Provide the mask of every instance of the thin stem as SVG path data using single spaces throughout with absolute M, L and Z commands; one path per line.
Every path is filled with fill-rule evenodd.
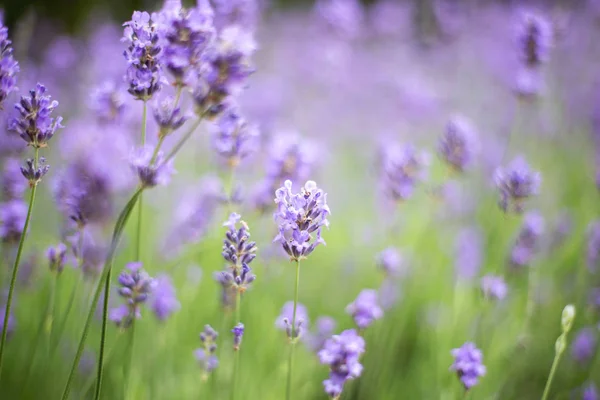
M 60 272 L 56 271 L 55 274 L 54 281 L 50 285 L 50 297 L 47 310 L 45 321 L 45 328 L 48 338 L 48 357 L 52 352 L 52 328 L 54 319 L 55 309 L 56 293 L 60 275 Z
M 107 353 L 106 357 L 105 358 L 105 366 L 112 358 L 112 356 L 116 347 L 121 336 L 121 331 L 120 329 L 118 333 L 112 346 Z M 82 392 L 83 396 L 84 397 L 93 385 L 96 376 L 94 374 L 90 374 L 89 378 L 85 381 Z
M 12 274 L 5 311 L 3 324 L 2 335 L 0 343 L 0 375 L 2 371 L 2 364 L 8 328 L 8 323 L 11 311 L 12 301 L 17 278 L 22 253 L 31 217 L 34 204 L 37 186 L 37 182 L 32 185 L 28 210 L 23 229 L 21 235 L 15 260 L 13 267 Z M 40 149 L 36 148 L 34 161 L 36 165 Z
M 142 235 L 143 204 L 143 199 L 141 195 L 138 204 L 138 210 L 137 231 L 135 247 L 135 255 L 134 259 L 137 261 L 141 261 L 140 258 Z M 146 143 L 147 119 L 147 102 L 148 101 L 144 100 L 143 105 L 142 121 L 141 130 L 141 143 L 144 147 Z M 155 155 L 158 151 L 158 145 L 155 149 Z M 152 164 L 154 157 L 150 163 Z
M 236 396 L 237 379 L 239 374 L 239 368 L 240 358 L 239 354 L 241 349 L 237 348 L 239 349 L 234 349 L 234 366 L 233 371 L 232 384 L 231 399 L 235 400 Z M 235 315 L 235 319 L 234 324 L 241 322 L 241 296 L 240 291 L 236 289 Z
M 300 274 L 300 264 L 299 260 L 296 260 L 296 273 L 295 282 L 293 310 L 292 319 L 290 347 L 288 362 L 288 369 L 286 389 L 286 400 L 291 400 L 291 384 L 293 372 L 294 357 L 294 353 L 296 341 L 297 332 L 296 331 L 296 315 L 298 299 L 299 284 Z
M 562 354 L 562 352 L 556 352 L 548 378 L 546 384 L 543 394 L 542 399 L 540 400 L 547 400 L 550 390 L 551 385 L 558 365 L 560 359 Z
M 141 130 L 141 141 L 143 147 L 146 143 L 146 139 L 147 121 L 147 101 L 144 100 L 143 103 L 142 121 Z
M 163 144 L 166 137 L 166 135 L 161 135 L 159 138 L 159 140 L 154 150 L 150 163 L 150 165 L 154 164 L 158 156 L 159 151 Z
M 191 125 L 189 130 L 185 133 L 179 141 L 173 148 L 169 154 L 167 156 L 164 162 L 166 162 L 172 159 L 175 155 L 183 146 L 189 139 L 200 124 L 202 121 L 203 117 L 201 116 Z
M 97 374 L 97 379 L 95 393 L 94 399 L 98 400 L 100 398 L 102 382 L 103 372 L 103 361 L 105 350 L 106 337 L 108 316 L 108 307 L 110 295 L 110 287 L 112 272 L 112 259 L 111 262 L 111 268 L 108 268 L 104 284 L 104 289 L 103 310 L 102 319 L 101 336 L 99 352 Z
M 129 328 L 130 332 L 129 331 L 130 337 L 128 349 L 128 355 L 126 361 L 124 372 L 124 398 L 127 399 L 128 397 L 128 391 L 130 380 L 130 374 L 132 365 L 134 350 L 135 326 L 136 325 L 135 321 L 135 317 L 134 317 Z

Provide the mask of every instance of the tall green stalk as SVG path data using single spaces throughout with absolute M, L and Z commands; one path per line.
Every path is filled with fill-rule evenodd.
M 288 369 L 286 389 L 286 400 L 291 400 L 291 384 L 293 372 L 294 356 L 295 350 L 295 346 L 297 341 L 296 322 L 296 315 L 298 299 L 299 284 L 300 274 L 300 264 L 299 260 L 296 260 L 296 274 L 295 281 L 294 298 L 291 331 L 290 348 L 289 352 L 288 363 Z
M 2 331 L 2 335 L 0 343 L 0 376 L 2 371 L 2 366 L 9 320 L 11 309 L 13 296 L 17 278 L 23 249 L 30 222 L 35 199 L 38 182 L 34 182 L 31 186 L 31 190 L 29 204 L 24 226 L 21 235 L 15 260 L 13 267 L 7 301 L 5 311 Z M 36 146 L 34 158 L 34 168 L 37 169 L 37 164 L 39 156 L 39 149 Z
M 232 380 L 232 384 L 231 399 L 235 400 L 236 396 L 237 378 L 238 380 L 240 359 L 239 352 L 240 354 L 240 349 L 234 349 L 235 352 L 234 357 L 233 375 Z M 236 289 L 235 315 L 235 319 L 234 324 L 241 322 L 241 295 L 240 291 Z

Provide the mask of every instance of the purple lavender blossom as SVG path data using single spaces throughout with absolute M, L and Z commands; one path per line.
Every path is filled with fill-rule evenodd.
M 582 395 L 582 400 L 600 400 L 600 395 L 594 383 L 590 383 L 589 385 L 584 388 Z
M 322 226 L 329 227 L 327 217 L 331 213 L 326 201 L 326 194 L 318 187 L 314 181 L 307 181 L 300 193 L 292 194 L 292 182 L 287 180 L 281 188 L 277 190 L 275 201 L 278 208 L 273 217 L 278 224 L 279 232 L 273 241 L 281 244 L 284 250 L 289 255 L 291 260 L 298 261 L 307 257 L 320 244 L 326 244 L 321 237 Z M 316 237 L 311 236 L 316 232 Z
M 553 31 L 551 23 L 541 16 L 530 12 L 524 12 L 521 16 L 518 28 L 517 37 L 518 52 L 522 62 L 529 67 L 535 68 L 548 61 L 549 55 L 553 40 Z
M 4 243 L 17 243 L 20 239 L 25 223 L 27 211 L 27 206 L 22 200 L 11 200 L 11 201 L 0 203 L 0 237 Z
M 302 337 L 303 333 L 309 326 L 309 321 L 307 309 L 301 303 L 297 303 L 294 330 L 294 337 L 292 337 L 292 331 L 293 311 L 294 303 L 290 301 L 284 304 L 280 314 L 277 318 L 275 324 L 278 329 L 286 332 L 288 339 L 293 340 Z
M 35 89 L 30 91 L 30 96 L 21 96 L 20 102 L 15 104 L 15 108 L 18 112 L 18 116 L 12 118 L 9 123 L 9 129 L 15 132 L 32 147 L 37 148 L 46 147 L 48 142 L 53 136 L 57 129 L 64 127 L 61 125 L 62 117 L 51 118 L 51 114 L 58 105 L 57 101 L 53 101 L 49 95 L 46 95 L 46 88 L 42 84 L 38 83 Z
M 321 364 L 329 365 L 330 369 L 330 374 L 328 379 L 323 382 L 325 392 L 333 399 L 337 399 L 341 395 L 345 382 L 360 377 L 363 367 L 360 363 L 360 357 L 365 351 L 365 340 L 353 329 L 343 331 L 340 335 L 335 335 L 326 341 L 322 349 L 318 354 Z
M 2 197 L 5 201 L 21 199 L 27 187 L 27 183 L 22 178 L 20 162 L 15 158 L 8 158 L 4 163 L 4 168 L 0 177 L 0 179 L 2 190 Z
M 253 153 L 256 149 L 258 135 L 259 137 L 258 129 L 254 126 L 246 122 L 237 109 L 231 108 L 221 115 L 212 129 L 212 144 L 214 149 L 221 158 L 231 167 L 235 167 L 243 160 Z
M 106 81 L 92 90 L 90 98 L 90 109 L 94 112 L 101 123 L 119 122 L 122 120 L 126 107 L 124 95 L 113 81 Z
M 455 371 L 466 390 L 470 389 L 478 383 L 479 378 L 486 374 L 486 368 L 482 363 L 482 353 L 472 342 L 466 342 L 463 346 L 452 350 L 451 353 L 454 358 L 454 362 L 450 368 L 451 371 Z
M 476 228 L 465 228 L 460 231 L 456 239 L 455 248 L 455 272 L 457 277 L 463 280 L 471 280 L 476 277 L 481 267 L 484 253 L 482 239 L 482 234 L 480 230 Z
M 440 155 L 447 164 L 458 172 L 462 172 L 473 164 L 476 150 L 475 133 L 473 128 L 468 120 L 461 116 L 454 116 L 447 124 L 443 134 L 440 139 L 438 145 L 438 151 Z
M 152 148 L 146 145 L 131 156 L 131 166 L 137 174 L 141 185 L 145 187 L 153 187 L 157 185 L 166 185 L 170 181 L 171 175 L 175 172 L 174 167 L 173 160 L 171 159 L 165 161 L 163 154 L 160 150 L 154 158 L 154 152 Z
M 597 342 L 597 335 L 596 330 L 592 327 L 587 327 L 582 329 L 576 334 L 571 346 L 571 355 L 573 359 L 579 363 L 586 363 L 590 361 L 596 352 Z
M 239 323 L 230 331 L 232 332 L 234 336 L 233 341 L 233 347 L 235 351 L 238 351 L 240 348 L 244 332 L 244 324 L 240 323 Z
M 388 247 L 379 253 L 376 258 L 377 266 L 383 271 L 386 276 L 393 277 L 398 276 L 401 272 L 403 264 L 403 259 L 398 249 L 392 247 Z
M 50 168 L 46 163 L 45 157 L 41 157 L 37 160 L 31 159 L 27 159 L 25 165 L 21 167 L 21 172 L 23 176 L 29 183 L 30 188 L 37 185 L 48 172 Z
M 154 281 L 155 282 L 150 301 L 150 306 L 155 315 L 160 321 L 164 321 L 172 314 L 180 309 L 181 305 L 176 296 L 176 290 L 169 275 L 165 274 L 161 274 L 156 277 Z
M 175 106 L 175 101 L 173 98 L 167 97 L 155 105 L 153 112 L 154 118 L 159 127 L 159 137 L 165 136 L 178 129 L 186 122 L 187 116 L 182 113 L 180 108 Z
M 126 303 L 110 310 L 109 319 L 114 322 L 121 328 L 126 329 L 133 323 L 134 319 L 141 318 L 140 305 L 146 302 L 153 290 L 155 283 L 153 279 L 143 270 L 141 262 L 134 262 L 127 264 L 126 269 L 119 276 L 118 280 L 121 287 L 119 289 L 119 295 L 125 299 Z
M 14 60 L 12 53 L 13 53 L 12 43 L 8 38 L 8 28 L 3 23 L 1 14 L 0 17 L 0 110 L 3 110 L 3 103 L 11 92 L 17 89 L 16 84 L 16 75 L 19 71 L 19 66 L 18 62 Z
M 313 352 L 317 352 L 321 350 L 327 339 L 332 336 L 337 324 L 333 318 L 326 316 L 318 317 L 315 323 L 315 330 L 308 332 L 304 337 L 303 341 Z
M 492 299 L 500 301 L 504 299 L 507 295 L 508 289 L 507 285 L 503 277 L 499 276 L 491 275 L 485 275 L 481 280 L 481 288 L 483 293 L 486 298 Z
M 495 175 L 495 182 L 500 192 L 500 199 L 499 204 L 502 210 L 506 212 L 512 211 L 518 213 L 522 213 L 524 209 L 524 201 L 528 198 L 538 194 L 539 189 L 541 182 L 540 172 L 532 171 L 523 157 L 517 157 L 504 168 L 497 168 Z
M 66 256 L 68 248 L 64 243 L 60 243 L 56 246 L 52 246 L 47 249 L 46 255 L 49 263 L 49 267 L 51 271 L 59 273 L 63 271 L 65 264 L 66 260 Z
M 364 27 L 365 14 L 361 3 L 357 0 L 318 0 L 315 5 L 315 11 L 318 18 L 328 31 L 344 39 L 353 39 L 359 36 Z
M 215 24 L 217 28 L 222 29 L 225 27 L 235 25 L 240 26 L 250 31 L 254 30 L 260 16 L 260 13 L 266 2 L 265 0 L 213 0 L 215 15 Z
M 588 269 L 593 272 L 597 271 L 600 267 L 600 219 L 599 221 L 595 221 L 589 224 L 587 231 L 587 247 L 586 260 Z
M 346 307 L 346 312 L 352 316 L 357 327 L 361 330 L 365 329 L 373 323 L 374 321 L 383 317 L 383 311 L 379 304 L 379 296 L 377 291 L 372 289 L 366 289 L 361 291 L 355 300 Z
M 382 185 L 385 193 L 394 201 L 402 201 L 407 200 L 413 195 L 416 185 L 427 179 L 428 172 L 429 156 L 425 153 L 420 153 L 411 145 L 398 146 L 392 145 L 384 148 L 382 164 Z
M 216 341 L 218 337 L 218 333 L 209 325 L 205 325 L 204 330 L 200 333 L 200 337 L 203 347 L 195 350 L 194 354 L 203 371 L 202 379 L 206 380 L 211 372 L 218 367 L 219 362 L 215 354 L 217 347 Z
M 135 11 L 132 16 L 132 20 L 125 23 L 124 27 L 122 42 L 127 43 L 127 49 L 123 52 L 128 64 L 126 72 L 125 79 L 129 86 L 128 92 L 136 98 L 145 101 L 151 98 L 153 94 L 160 90 L 162 85 L 161 68 L 159 60 L 161 49 L 158 43 L 159 39 L 156 23 L 150 15 L 146 12 Z
M 510 258 L 511 265 L 515 267 L 521 267 L 529 265 L 532 261 L 535 254 L 539 247 L 540 238 L 544 231 L 544 227 L 545 225 L 543 216 L 534 211 L 526 214 L 522 225 L 520 231 L 511 251 Z

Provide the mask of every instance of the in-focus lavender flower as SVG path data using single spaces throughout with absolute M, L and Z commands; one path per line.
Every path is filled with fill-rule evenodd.
M 303 341 L 312 351 L 317 352 L 321 350 L 327 339 L 332 336 L 337 324 L 333 318 L 326 316 L 322 316 L 317 318 L 315 322 L 315 330 L 307 333 L 304 337 Z
M 593 382 L 589 384 L 589 385 L 584 388 L 582 395 L 582 400 L 600 400 L 600 394 L 597 389 Z
M 66 256 L 68 248 L 64 243 L 60 243 L 56 246 L 52 246 L 48 248 L 46 253 L 49 264 L 49 269 L 53 272 L 61 273 L 64 268 L 66 260 Z
M 576 335 L 572 343 L 571 348 L 571 355 L 573 359 L 580 363 L 586 363 L 591 360 L 594 355 L 596 351 L 597 343 L 597 334 L 595 329 L 591 327 L 587 327 L 580 330 Z
M 476 228 L 466 228 L 461 230 L 456 239 L 455 248 L 455 273 L 458 278 L 464 280 L 470 280 L 476 277 L 482 265 L 484 253 L 482 239 L 482 234 L 480 230 Z
M 275 201 L 278 208 L 273 217 L 278 224 L 279 234 L 274 238 L 274 242 L 280 242 L 284 250 L 289 255 L 291 260 L 297 261 L 306 258 L 320 244 L 326 244 L 321 237 L 322 226 L 329 227 L 327 217 L 331 213 L 326 201 L 326 194 L 318 187 L 314 181 L 307 181 L 300 193 L 292 194 L 292 182 L 287 180 L 281 188 L 277 190 Z M 316 238 L 311 234 L 316 233 Z
M 450 368 L 450 370 L 456 372 L 466 390 L 470 389 L 478 383 L 480 377 L 484 376 L 486 373 L 486 368 L 482 363 L 483 354 L 472 342 L 466 342 L 463 346 L 452 350 L 451 353 L 454 358 L 454 362 Z
M 532 170 L 523 157 L 517 157 L 504 168 L 497 169 L 495 176 L 495 182 L 500 192 L 500 197 L 499 206 L 506 212 L 512 211 L 518 213 L 524 212 L 524 201 L 528 198 L 538 194 L 541 181 L 540 173 Z
M 168 97 L 156 104 L 154 108 L 154 118 L 159 127 L 159 137 L 165 136 L 178 129 L 186 122 L 187 118 L 182 112 L 180 108 L 175 106 L 175 99 Z
M 426 180 L 428 173 L 429 158 L 428 154 L 419 152 L 411 145 L 398 146 L 392 145 L 383 149 L 382 172 L 381 183 L 384 191 L 393 201 L 403 201 L 408 199 L 413 195 L 416 185 Z
M 206 380 L 211 372 L 218 367 L 219 362 L 215 354 L 217 347 L 216 341 L 218 337 L 218 333 L 209 325 L 205 325 L 204 330 L 200 333 L 200 337 L 203 347 L 195 350 L 194 354 L 203 371 L 202 379 Z
M 122 42 L 127 43 L 127 49 L 123 52 L 128 63 L 125 79 L 129 86 L 128 90 L 131 95 L 138 99 L 146 101 L 152 97 L 154 93 L 160 90 L 162 85 L 161 69 L 159 59 L 161 48 L 158 43 L 159 37 L 156 24 L 152 17 L 146 12 L 135 11 L 132 16 L 132 20 L 125 23 L 124 27 Z
M 288 339 L 293 340 L 302 337 L 305 329 L 308 329 L 309 323 L 308 313 L 306 307 L 297 302 L 294 332 L 294 336 L 292 339 L 292 329 L 293 311 L 294 303 L 290 301 L 284 304 L 280 314 L 277 318 L 275 324 L 277 328 L 286 332 Z
M 19 66 L 18 62 L 14 60 L 12 53 L 13 53 L 12 43 L 8 38 L 8 28 L 3 23 L 1 14 L 0 16 L 0 110 L 3 110 L 3 104 L 9 94 L 16 89 L 16 75 L 19 71 Z
M 45 157 L 41 157 L 37 160 L 31 159 L 27 159 L 25 165 L 21 167 L 21 172 L 23 176 L 29 183 L 30 188 L 37 185 L 48 172 L 50 168 L 46 163 Z
M 594 272 L 600 269 L 600 221 L 595 221 L 590 223 L 587 230 L 587 251 L 586 258 L 587 266 L 590 271 Z
M 489 275 L 485 275 L 481 280 L 481 288 L 483 293 L 486 298 L 497 300 L 502 300 L 506 297 L 508 290 L 507 285 L 505 281 L 502 276 Z
M 126 106 L 124 96 L 113 81 L 106 81 L 95 88 L 92 92 L 90 98 L 90 107 L 101 123 L 118 122 L 122 119 Z
M 326 341 L 322 349 L 318 354 L 321 364 L 330 366 L 330 374 L 328 379 L 323 382 L 325 391 L 332 399 L 338 399 L 342 392 L 345 382 L 356 378 L 361 375 L 363 367 L 360 363 L 360 357 L 365 351 L 365 340 L 353 329 L 343 331 L 340 335 L 335 335 Z
M 366 289 L 361 291 L 355 300 L 346 307 L 346 312 L 352 316 L 357 327 L 361 330 L 365 329 L 374 322 L 374 321 L 383 317 L 383 311 L 379 304 L 379 296 L 377 291 L 372 289 Z
M 233 347 L 236 352 L 240 348 L 244 332 L 244 325 L 243 323 L 239 323 L 230 331 L 234 334 L 233 341 Z
M 219 156 L 231 167 L 237 166 L 244 159 L 253 153 L 256 149 L 258 134 L 258 129 L 244 120 L 236 109 L 231 108 L 222 114 L 213 126 L 212 141 L 213 147 Z
M 376 258 L 377 266 L 383 271 L 386 276 L 394 277 L 400 275 L 403 264 L 403 259 L 398 249 L 392 247 L 388 247 L 379 253 Z
M 30 96 L 21 96 L 20 102 L 15 104 L 18 115 L 12 118 L 9 123 L 9 129 L 15 132 L 32 147 L 37 148 L 46 147 L 48 142 L 54 135 L 56 130 L 63 127 L 61 124 L 62 117 L 51 118 L 51 114 L 58 105 L 57 101 L 51 99 L 50 95 L 46 95 L 46 87 L 38 82 L 35 89 L 30 91 Z
M 140 307 L 148 298 L 152 292 L 155 284 L 153 279 L 143 270 L 141 262 L 134 262 L 127 264 L 126 269 L 119 276 L 118 280 L 120 285 L 119 294 L 126 300 L 126 304 L 120 306 L 112 309 L 109 313 L 109 319 L 114 322 L 121 328 L 128 328 L 134 320 L 141 317 Z
M 475 135 L 474 130 L 469 121 L 465 118 L 461 116 L 454 116 L 447 124 L 443 134 L 440 138 L 438 145 L 438 151 L 443 160 L 451 167 L 457 171 L 462 172 L 473 164 L 476 150 Z
M 511 251 L 510 258 L 511 265 L 517 267 L 522 267 L 530 264 L 539 246 L 540 238 L 544 231 L 544 227 L 545 225 L 543 216 L 535 211 L 533 211 L 526 214 L 522 225 L 520 231 Z
M 130 162 L 132 167 L 137 174 L 141 185 L 147 187 L 153 187 L 157 185 L 166 185 L 170 181 L 171 175 L 175 172 L 172 158 L 166 161 L 165 162 L 163 154 L 160 150 L 154 158 L 154 150 L 150 146 L 145 146 L 132 155 Z
M 530 12 L 524 12 L 521 16 L 521 20 L 518 27 L 517 39 L 518 45 L 518 53 L 523 63 L 529 67 L 533 68 L 538 67 L 549 60 L 549 55 L 553 40 L 553 32 L 551 23 L 541 16 Z
M 27 206 L 22 200 L 11 200 L 11 201 L 0 203 L 0 237 L 4 243 L 17 243 L 20 239 L 25 223 L 27 211 Z
M 2 197 L 4 201 L 15 200 L 21 199 L 27 187 L 27 183 L 22 178 L 20 162 L 14 158 L 9 158 L 4 163 L 4 168 L 0 177 L 2 192 Z
M 161 321 L 165 321 L 170 315 L 179 310 L 181 305 L 176 296 L 176 290 L 170 277 L 166 274 L 161 274 L 156 277 L 150 301 L 150 306 L 157 318 Z

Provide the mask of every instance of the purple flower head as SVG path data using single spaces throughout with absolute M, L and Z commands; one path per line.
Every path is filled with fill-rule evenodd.
M 457 277 L 463 280 L 470 280 L 476 277 L 481 267 L 484 251 L 483 252 L 482 234 L 480 230 L 476 228 L 467 228 L 462 230 L 461 230 L 456 239 L 455 248 L 455 272 Z
M 346 381 L 354 379 L 361 375 L 363 367 L 360 363 L 360 357 L 365 351 L 365 340 L 353 329 L 343 331 L 340 335 L 334 335 L 326 341 L 322 349 L 318 354 L 321 364 L 330 366 L 330 374 L 328 379 L 323 382 L 325 391 L 330 397 L 335 399 L 340 396 Z
M 168 97 L 155 105 L 154 110 L 154 118 L 160 129 L 159 136 L 165 136 L 181 127 L 186 122 L 187 118 L 181 111 L 180 107 L 175 107 L 175 102 L 173 98 Z
M 124 329 L 130 326 L 133 320 L 141 317 L 140 309 L 140 305 L 146 302 L 153 290 L 156 282 L 143 270 L 141 262 L 133 262 L 126 265 L 126 269 L 119 275 L 118 280 L 120 287 L 118 292 L 120 296 L 124 298 L 127 303 L 111 310 L 111 320 Z
M 212 133 L 212 144 L 214 149 L 221 158 L 231 167 L 237 166 L 240 162 L 253 153 L 256 149 L 259 134 L 256 127 L 246 122 L 236 109 L 229 109 L 221 115 L 217 121 L 213 126 Z
M 68 248 L 64 243 L 59 243 L 57 246 L 48 248 L 46 254 L 49 263 L 49 267 L 51 271 L 59 273 L 64 269 L 65 264 L 66 260 L 66 256 Z
M 8 158 L 4 164 L 4 168 L 0 177 L 0 181 L 2 186 L 2 197 L 5 201 L 21 199 L 27 187 L 27 183 L 22 178 L 20 161 L 15 158 Z
M 600 400 L 600 395 L 596 387 L 593 383 L 590 383 L 583 391 L 581 400 Z
M 24 178 L 29 182 L 29 186 L 32 187 L 38 184 L 42 179 L 46 175 L 50 168 L 50 166 L 46 164 L 46 161 L 44 157 L 40 157 L 37 161 L 33 159 L 27 159 L 25 165 L 21 167 L 21 172 Z
M 195 350 L 194 354 L 203 371 L 203 380 L 207 379 L 209 374 L 218 366 L 218 360 L 215 354 L 217 347 L 216 341 L 218 337 L 218 333 L 209 325 L 205 325 L 204 330 L 200 333 L 200 337 L 203 347 Z
M 231 307 L 237 293 L 244 293 L 249 288 L 250 284 L 256 280 L 256 276 L 252 273 L 252 269 L 247 264 L 243 264 L 240 268 L 231 268 L 227 270 L 216 272 L 214 275 L 215 280 L 221 284 L 222 288 L 222 302 L 224 306 Z
M 337 324 L 333 318 L 326 316 L 322 316 L 316 319 L 315 326 L 315 330 L 307 333 L 304 337 L 303 341 L 313 352 L 317 352 L 321 350 L 327 339 L 332 336 Z
M 294 303 L 290 301 L 284 304 L 280 314 L 277 318 L 275 324 L 278 329 L 286 332 L 288 339 L 293 340 L 302 337 L 303 333 L 309 326 L 308 312 L 304 305 L 297 303 L 294 328 L 292 333 L 293 315 L 293 311 Z
M 165 321 L 170 315 L 179 310 L 181 306 L 176 295 L 176 290 L 170 277 L 166 274 L 161 274 L 155 278 L 155 282 L 150 301 L 150 306 L 156 317 L 161 321 Z
M 4 243 L 17 243 L 20 239 L 25 223 L 27 211 L 27 206 L 22 200 L 11 200 L 11 201 L 0 203 L 0 237 Z
M 124 23 L 124 27 L 122 42 L 127 43 L 127 49 L 123 52 L 128 64 L 125 76 L 125 81 L 129 84 L 128 92 L 136 98 L 145 101 L 151 98 L 153 94 L 160 90 L 162 85 L 161 68 L 159 60 L 161 49 L 158 43 L 159 37 L 157 29 L 157 25 L 154 20 L 154 14 L 152 17 L 146 12 L 135 11 L 132 16 L 132 20 Z
M 508 290 L 507 285 L 502 276 L 489 275 L 485 275 L 481 280 L 481 288 L 483 293 L 486 298 L 497 300 L 499 301 L 504 299 L 506 297 Z
M 438 151 L 440 155 L 447 164 L 458 172 L 462 172 L 473 164 L 476 152 L 475 133 L 473 128 L 468 120 L 461 116 L 455 116 L 447 123 L 446 128 L 438 143 Z
M 296 261 L 306 258 L 320 244 L 326 244 L 321 237 L 322 226 L 329 227 L 327 217 L 331 213 L 326 201 L 326 194 L 318 187 L 314 181 L 307 181 L 300 193 L 292 194 L 292 181 L 286 180 L 283 187 L 277 189 L 275 201 L 278 210 L 274 213 L 274 218 L 278 226 L 279 234 L 274 238 L 274 242 L 279 242 L 291 259 Z
M 124 95 L 112 81 L 106 81 L 92 90 L 89 107 L 95 113 L 100 123 L 121 122 L 126 107 Z
M 398 249 L 392 247 L 388 247 L 379 253 L 376 258 L 377 266 L 383 271 L 386 276 L 397 276 L 400 274 L 403 267 L 403 258 Z
M 0 110 L 3 110 L 3 103 L 11 92 L 17 89 L 16 84 L 16 75 L 19 71 L 19 66 L 18 62 L 14 60 L 12 53 L 13 53 L 12 43 L 8 38 L 8 28 L 3 23 L 1 16 L 0 17 Z
M 237 25 L 249 30 L 252 31 L 255 27 L 259 18 L 259 14 L 265 2 L 264 0 L 213 0 L 215 11 L 215 25 L 220 29 L 233 25 Z
M 153 187 L 157 185 L 166 185 L 170 181 L 171 175 L 175 172 L 174 167 L 173 160 L 171 159 L 165 161 L 162 151 L 158 152 L 155 158 L 153 149 L 149 146 L 145 146 L 132 155 L 130 162 L 132 167 L 137 174 L 141 185 L 147 187 Z
M 530 197 L 538 194 L 541 181 L 540 173 L 532 170 L 523 157 L 517 157 L 504 168 L 497 169 L 495 173 L 495 181 L 500 193 L 500 197 L 499 206 L 506 212 L 512 211 L 518 213 L 522 213 L 524 209 L 524 201 Z
M 429 158 L 428 153 L 420 153 L 411 145 L 397 146 L 399 145 L 392 145 L 383 148 L 382 173 L 381 182 L 384 191 L 393 201 L 403 201 L 409 199 L 413 194 L 417 184 L 427 179 L 428 172 Z
M 374 322 L 374 321 L 383 317 L 383 311 L 379 304 L 379 295 L 377 291 L 372 289 L 366 289 L 361 291 L 355 300 L 346 307 L 346 312 L 352 316 L 357 327 L 361 330 L 365 329 Z
M 524 12 L 519 23 L 517 35 L 517 41 L 519 57 L 523 63 L 529 67 L 537 67 L 549 60 L 549 53 L 552 46 L 553 38 L 553 31 L 551 23 L 541 16 L 530 12 Z
M 482 363 L 483 354 L 472 342 L 467 342 L 462 347 L 451 350 L 451 353 L 454 358 L 454 362 L 450 368 L 450 370 L 456 372 L 466 390 L 470 389 L 478 383 L 479 378 L 486 374 L 486 368 Z
M 540 238 L 544 231 L 545 224 L 543 216 L 534 211 L 526 214 L 522 225 L 520 231 L 511 251 L 510 258 L 511 265 L 515 267 L 522 267 L 530 264 L 539 246 Z
M 600 267 L 600 220 L 593 222 L 589 224 L 587 231 L 587 246 L 586 259 L 587 265 L 589 270 L 593 272 L 597 271 Z
M 317 17 L 327 30 L 340 37 L 346 39 L 353 39 L 358 37 L 363 29 L 365 14 L 363 8 L 359 0 L 318 0 L 315 5 L 315 9 Z
M 30 96 L 21 96 L 20 102 L 14 104 L 18 114 L 9 121 L 9 129 L 15 132 L 30 145 L 36 148 L 46 147 L 48 142 L 53 136 L 58 128 L 62 128 L 62 117 L 51 118 L 51 114 L 58 105 L 57 101 L 51 99 L 50 95 L 46 95 L 46 88 L 42 84 L 38 83 L 35 89 L 30 91 Z
M 576 335 L 571 346 L 571 357 L 579 363 L 586 363 L 590 361 L 594 355 L 596 351 L 597 343 L 597 334 L 595 329 L 591 327 L 587 327 L 580 330 Z
M 515 82 L 514 90 L 517 95 L 526 100 L 534 100 L 543 94 L 545 87 L 541 72 L 537 69 L 526 67 L 522 67 L 517 72 Z
M 240 323 L 239 323 L 230 331 L 232 332 L 234 336 L 233 341 L 233 347 L 236 352 L 240 348 L 244 332 L 244 324 Z

